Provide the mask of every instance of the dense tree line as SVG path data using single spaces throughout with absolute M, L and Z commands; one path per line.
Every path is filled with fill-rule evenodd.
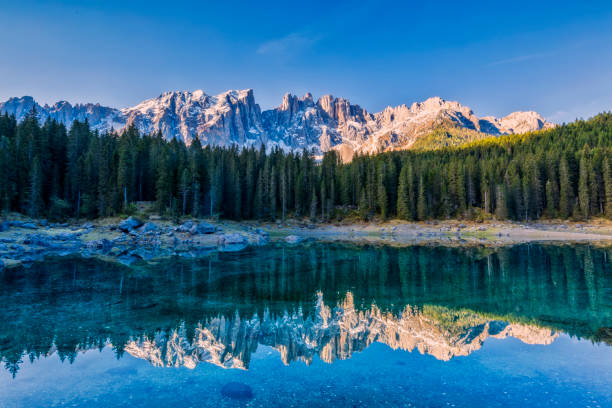
M 543 218 L 586 219 L 592 216 L 612 216 L 612 114 L 606 112 L 587 121 L 578 121 L 546 131 L 481 140 L 463 146 L 429 151 L 413 150 L 355 157 L 350 163 L 343 164 L 336 152 L 327 152 L 319 162 L 310 152 L 286 153 L 280 150 L 265 151 L 264 147 L 239 149 L 202 146 L 197 139 L 189 147 L 177 140 L 165 141 L 160 134 L 141 135 L 133 126 L 121 132 L 100 133 L 91 129 L 88 123 L 75 121 L 69 129 L 50 119 L 41 125 L 32 111 L 20 124 L 12 116 L 0 115 L 0 210 L 17 211 L 35 217 L 46 216 L 55 219 L 70 217 L 100 217 L 133 212 L 136 201 L 154 201 L 160 214 L 204 216 L 213 215 L 236 219 L 282 219 L 289 216 L 329 221 L 346 214 L 348 208 L 365 220 L 374 217 L 413 220 L 456 218 L 474 219 L 492 215 L 499 219 L 528 220 Z

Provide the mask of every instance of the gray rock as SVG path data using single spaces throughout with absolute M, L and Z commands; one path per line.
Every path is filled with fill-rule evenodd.
M 151 222 L 148 222 L 139 228 L 139 230 L 140 232 L 145 233 L 151 233 L 159 231 L 160 228 L 155 223 Z
M 268 244 L 270 240 L 269 238 L 269 234 L 266 232 L 262 230 L 258 230 L 257 234 L 255 238 L 257 245 L 264 245 Z
M 28 236 L 22 242 L 27 245 L 32 245 L 44 247 L 48 247 L 52 245 L 49 238 L 47 237 L 35 234 L 32 234 Z
M 0 232 L 8 231 L 7 230 L 11 228 L 9 227 L 11 226 L 9 222 L 5 221 L 1 221 L 3 222 L 0 222 Z
M 215 226 L 205 222 L 200 222 L 200 223 L 192 225 L 189 231 L 192 235 L 209 234 L 215 233 L 217 229 Z
M 83 229 L 90 229 L 94 227 L 92 223 L 91 222 L 87 222 L 83 224 L 82 224 L 80 228 Z
M 62 241 L 68 241 L 75 240 L 78 236 L 78 234 L 72 233 L 64 232 L 54 236 L 54 239 Z
M 89 250 L 100 250 L 105 253 L 109 252 L 113 246 L 113 242 L 107 239 L 99 239 L 101 240 L 96 240 L 90 241 L 85 244 L 85 247 Z
M 126 219 L 122 221 L 117 225 L 118 229 L 119 229 L 124 232 L 129 232 L 136 228 L 137 228 L 143 225 L 142 221 L 135 217 L 130 216 Z
M 232 245 L 238 245 L 245 244 L 248 242 L 246 237 L 238 233 L 233 233 L 229 234 L 224 234 L 219 236 L 218 240 L 218 244 L 223 246 Z
M 294 235 L 290 235 L 286 237 L 285 238 L 285 242 L 291 244 L 296 244 L 302 242 L 304 238 L 300 236 Z
M 195 225 L 196 224 L 192 221 L 186 221 L 186 222 L 177 227 L 177 229 L 176 230 L 180 232 L 187 233 L 191 232 L 191 230 Z
M 11 221 L 10 224 L 15 227 L 27 229 L 38 229 L 39 227 L 33 223 L 29 222 L 15 221 Z

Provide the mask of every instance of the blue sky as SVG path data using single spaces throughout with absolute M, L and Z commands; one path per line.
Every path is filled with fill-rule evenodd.
M 0 101 L 12 96 L 31 95 L 44 104 L 63 99 L 73 102 L 96 102 L 117 107 L 129 106 L 168 90 L 202 90 L 214 94 L 229 89 L 254 88 L 256 99 L 264 109 L 278 105 L 285 91 L 300 94 L 310 91 L 317 97 L 327 93 L 345 97 L 373 112 L 387 105 L 408 104 L 435 95 L 470 106 L 477 115 L 503 115 L 516 110 L 535 110 L 558 123 L 612 109 L 612 1 L 586 1 L 428 2 L 318 1 L 300 2 L 214 1 L 65 1 L 0 0 Z

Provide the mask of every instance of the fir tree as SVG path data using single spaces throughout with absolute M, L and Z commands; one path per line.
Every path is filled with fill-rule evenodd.
M 191 184 L 191 177 L 187 168 L 184 168 L 181 175 L 180 185 L 180 189 L 182 208 L 182 215 L 185 215 L 187 212 L 187 207 L 190 190 Z
M 568 165 L 567 160 L 563 157 L 559 165 L 559 179 L 560 183 L 559 202 L 559 215 L 565 219 L 569 217 L 572 211 L 572 199 L 573 195 Z
M 362 220 L 367 221 L 369 218 L 370 211 L 369 204 L 365 190 L 366 189 L 362 189 L 360 196 L 359 205 L 359 210 L 360 216 Z
M 612 172 L 609 161 L 607 155 L 603 162 L 603 175 L 605 195 L 605 213 L 606 217 L 612 219 Z
M 398 193 L 397 206 L 397 214 L 400 219 L 407 220 L 411 220 L 412 218 L 410 197 L 409 186 L 409 174 L 408 164 L 405 164 L 401 169 L 399 179 Z
M 587 163 L 586 158 L 584 152 L 580 158 L 579 171 L 578 198 L 579 200 L 580 216 L 584 219 L 588 218 L 590 214 L 590 200 L 589 193 L 588 176 Z
M 42 177 L 40 163 L 37 155 L 32 162 L 32 167 L 30 175 L 29 187 L 28 208 L 28 215 L 32 217 L 36 217 L 40 216 L 43 210 L 44 205 L 42 197 Z
M 507 200 L 506 195 L 506 190 L 504 184 L 496 185 L 496 195 L 495 199 L 496 205 L 495 214 L 497 219 L 504 220 L 508 218 Z
M 420 174 L 418 186 L 417 210 L 417 215 L 419 220 L 426 220 L 428 213 L 425 191 L 425 185 L 422 174 L 421 176 Z

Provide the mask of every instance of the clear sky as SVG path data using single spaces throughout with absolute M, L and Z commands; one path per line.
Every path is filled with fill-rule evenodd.
M 0 0 L 0 101 L 12 96 L 32 95 L 43 104 L 63 99 L 72 102 L 97 102 L 116 107 L 130 106 L 168 90 L 202 90 L 212 94 L 231 89 L 254 88 L 256 99 L 264 109 L 279 105 L 284 92 L 340 95 L 374 112 L 388 105 L 408 104 L 435 95 L 470 106 L 477 115 L 503 115 L 516 110 L 535 110 L 557 123 L 612 110 L 612 1 L 403 1 L 367 2 L 334 0 L 298 2 L 230 1 L 160 1 L 70 0 L 58 1 Z

